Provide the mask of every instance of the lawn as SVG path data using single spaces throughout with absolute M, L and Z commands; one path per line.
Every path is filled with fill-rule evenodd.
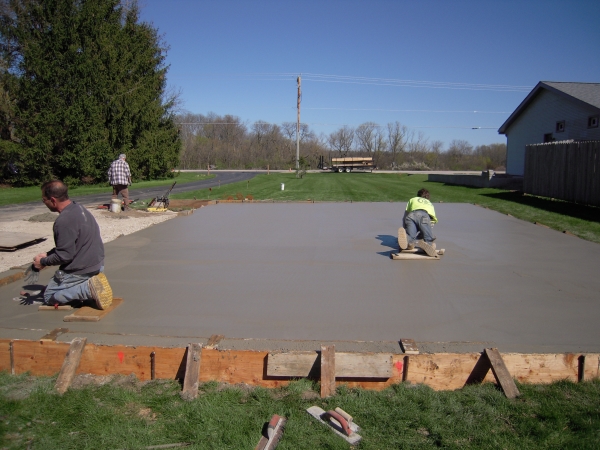
M 87 449 L 125 448 L 132 449 L 187 442 L 195 449 L 252 449 L 257 444 L 263 425 L 274 413 L 286 417 L 288 421 L 278 449 L 349 449 L 350 445 L 306 413 L 306 408 L 316 405 L 326 410 L 339 406 L 352 415 L 361 429 L 361 449 L 429 448 L 472 449 L 490 448 L 515 449 L 560 448 L 595 449 L 600 441 L 600 384 L 599 380 L 576 383 L 563 381 L 548 385 L 518 385 L 523 396 L 511 401 L 492 384 L 470 386 L 458 391 L 434 391 L 423 385 L 397 384 L 381 392 L 340 387 L 334 397 L 320 400 L 318 385 L 306 380 L 297 381 L 286 387 L 272 390 L 247 386 L 225 386 L 212 382 L 201 385 L 199 397 L 191 402 L 180 399 L 181 386 L 175 380 L 159 380 L 141 383 L 130 377 L 116 377 L 104 385 L 92 384 L 70 390 L 61 397 L 53 392 L 54 378 L 43 377 L 11 376 L 5 372 L 0 374 L 0 448 Z
M 6 187 L 0 187 L 0 206 L 12 204 L 24 203 L 34 201 L 40 201 L 41 197 L 40 186 L 33 186 L 31 187 L 18 188 Z M 182 172 L 176 174 L 175 178 L 167 178 L 155 180 L 138 182 L 133 183 L 130 189 L 139 189 L 160 186 L 165 186 L 170 185 L 175 181 L 179 184 L 205 179 L 214 178 L 214 174 L 209 176 L 202 174 Z M 79 196 L 102 193 L 110 194 L 112 190 L 111 186 L 107 183 L 69 188 L 69 194 L 72 196 Z
M 440 183 L 427 181 L 427 175 L 354 173 L 348 174 L 343 173 L 307 174 L 301 179 L 296 179 L 295 174 L 277 173 L 268 175 L 259 175 L 248 181 L 225 185 L 218 188 L 191 191 L 171 196 L 175 198 L 225 199 L 229 197 L 236 199 L 238 194 L 245 198 L 251 196 L 254 200 L 295 201 L 405 202 L 416 194 L 420 188 L 425 187 L 431 192 L 431 200 L 435 203 L 474 203 L 529 222 L 537 222 L 559 231 L 567 231 L 583 239 L 600 243 L 600 208 L 581 205 L 492 188 L 477 188 L 447 185 Z M 283 183 L 285 190 L 280 190 Z
M 243 198 L 251 198 L 257 201 L 300 201 L 405 202 L 424 186 L 430 191 L 432 203 L 473 203 L 530 222 L 537 222 L 559 231 L 567 231 L 585 240 L 600 243 L 600 208 L 581 205 L 492 188 L 477 188 L 447 185 L 440 183 L 427 181 L 427 175 L 352 173 L 310 173 L 298 180 L 293 173 L 274 173 L 258 175 L 250 180 L 237 183 L 227 184 L 210 189 L 197 190 L 171 195 L 172 199 L 204 199 L 219 200 Z M 38 187 L 22 188 L 0 188 L 0 205 L 40 200 L 40 192 Z M 134 183 L 131 189 L 168 185 L 175 181 L 179 184 L 215 177 L 191 172 L 183 172 L 175 178 Z M 78 187 L 69 191 L 72 196 L 111 192 L 108 184 Z

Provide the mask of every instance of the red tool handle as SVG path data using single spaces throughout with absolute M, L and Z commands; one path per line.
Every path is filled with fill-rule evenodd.
M 325 413 L 325 415 L 334 419 L 340 424 L 344 432 L 347 436 L 349 436 L 353 434 L 353 432 L 350 428 L 348 423 L 347 420 L 338 413 L 336 411 L 330 410 Z
M 272 438 L 274 431 L 277 425 L 281 418 L 276 414 L 274 415 L 273 415 L 269 423 L 268 422 L 267 432 L 267 436 L 270 440 Z

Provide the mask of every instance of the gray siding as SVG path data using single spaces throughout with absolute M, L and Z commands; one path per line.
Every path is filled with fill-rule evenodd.
M 507 138 L 507 173 L 520 176 L 524 175 L 525 153 L 525 145 L 543 143 L 544 134 L 551 133 L 556 140 L 600 140 L 600 128 L 587 129 L 587 125 L 589 116 L 598 114 L 598 110 L 592 107 L 587 107 L 576 102 L 566 99 L 546 90 L 542 90 L 531 103 L 519 116 L 506 132 Z M 556 122 L 565 120 L 565 132 L 556 133 Z

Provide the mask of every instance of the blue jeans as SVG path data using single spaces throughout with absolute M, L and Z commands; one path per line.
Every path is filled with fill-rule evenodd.
M 430 243 L 435 240 L 431 227 L 431 219 L 428 213 L 423 210 L 415 210 L 406 215 L 404 222 L 404 227 L 406 231 L 409 245 L 410 244 L 419 239 L 419 231 L 422 235 L 422 237 L 425 242 Z
M 57 280 L 55 275 L 51 278 L 44 292 L 44 302 L 49 305 L 60 304 L 66 304 L 72 301 L 77 300 L 85 301 L 92 298 L 87 281 L 96 274 L 83 274 L 79 275 L 73 274 L 65 274 L 62 281 Z M 103 272 L 103 267 L 101 267 L 100 272 Z

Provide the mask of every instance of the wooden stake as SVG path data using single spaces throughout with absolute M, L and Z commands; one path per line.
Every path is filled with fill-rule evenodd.
M 507 398 L 515 398 L 520 395 L 519 391 L 499 352 L 496 348 L 489 348 L 484 350 L 468 378 L 464 385 L 482 382 L 491 367 L 494 376 Z
M 404 356 L 403 361 L 402 381 L 405 382 L 406 382 L 408 378 L 409 360 L 409 356 Z
M 490 348 L 484 351 L 490 362 L 492 371 L 497 381 L 503 390 L 507 398 L 515 398 L 521 395 L 499 352 L 496 348 Z
M 13 375 L 15 375 L 15 371 L 14 352 L 14 341 L 11 340 L 9 344 L 10 361 L 11 373 Z
M 75 375 L 75 373 L 79 365 L 84 348 L 88 338 L 74 338 L 71 344 L 63 362 L 62 367 L 56 382 L 55 387 L 56 391 L 60 394 L 63 394 L 69 387 Z
M 198 394 L 199 379 L 202 345 L 198 343 L 190 343 L 187 348 L 187 354 L 186 367 L 182 396 L 186 400 L 191 400 L 196 398 Z
M 335 378 L 335 345 L 330 346 L 321 346 L 321 398 L 325 398 L 334 395 L 336 391 Z
M 578 358 L 578 382 L 583 382 L 585 377 L 585 359 L 586 359 L 585 355 L 580 355 Z
M 152 351 L 150 355 L 151 363 L 151 380 L 155 380 L 156 376 L 155 367 L 156 367 L 155 362 L 155 355 L 156 355 L 155 351 Z

